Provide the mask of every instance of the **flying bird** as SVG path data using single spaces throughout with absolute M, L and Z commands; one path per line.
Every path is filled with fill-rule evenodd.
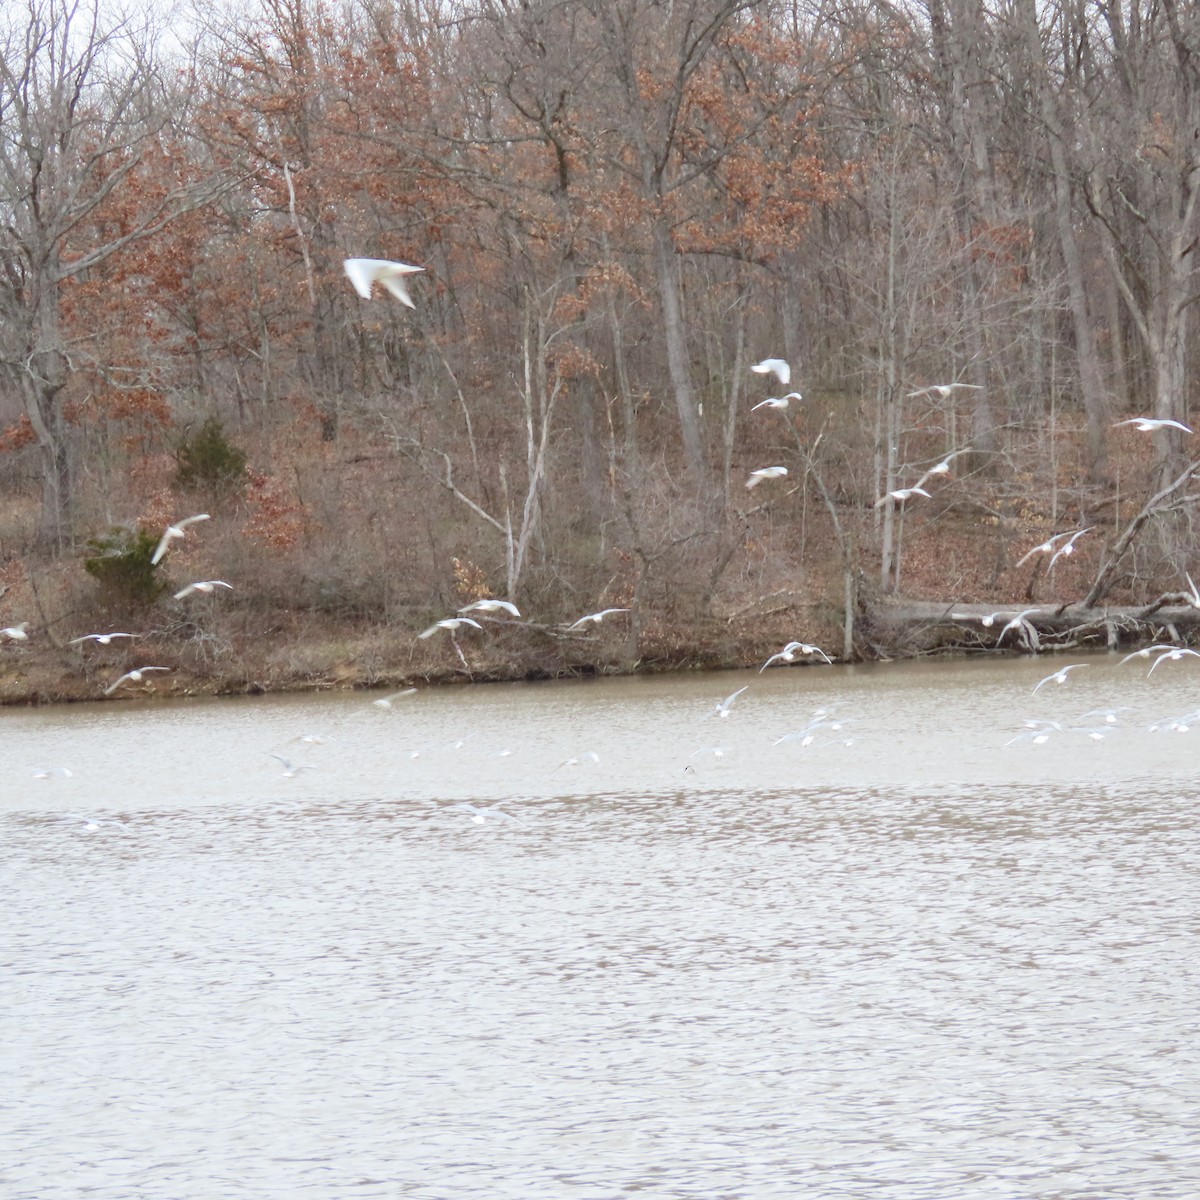
M 941 384 L 929 385 L 906 394 L 909 399 L 926 394 L 936 394 L 939 398 L 944 400 L 950 397 L 953 391 L 957 389 L 983 390 L 980 385 L 975 385 L 958 382 L 948 384 Z
M 489 613 L 503 611 L 515 618 L 520 618 L 521 614 L 515 604 L 505 600 L 495 599 L 480 599 L 456 611 L 460 614 L 468 613 L 474 611 Z
M 439 620 L 418 635 L 419 639 L 426 639 L 432 636 L 440 629 L 448 630 L 453 637 L 463 626 L 469 626 L 479 630 L 483 628 L 479 623 L 468 617 L 457 617 Z
M 69 813 L 63 815 L 62 820 L 69 821 L 82 822 L 82 832 L 94 832 L 105 826 L 111 826 L 121 829 L 127 829 L 126 823 L 113 819 L 103 819 L 91 817 L 81 814 Z
M 168 671 L 172 668 L 157 666 L 144 666 L 125 673 L 116 680 L 105 690 L 104 695 L 111 695 L 123 682 L 130 681 L 136 683 L 144 682 L 144 673 L 152 671 Z
M 1061 540 L 1080 536 L 1089 530 L 1085 529 L 1076 531 L 1065 531 L 1055 535 L 1034 547 L 1025 554 L 1017 562 L 1014 569 L 1018 568 L 1038 553 L 1055 553 Z
M 790 365 L 784 360 L 779 358 L 768 358 L 751 366 L 751 371 L 760 374 L 773 373 L 781 384 L 786 386 L 790 383 L 791 375 Z
M 1189 574 L 1184 573 L 1189 585 L 1190 591 L 1187 600 L 1190 606 L 1200 610 L 1200 591 L 1198 591 L 1197 586 Z
M 302 763 L 295 763 L 283 756 L 275 753 L 272 753 L 268 756 L 278 761 L 281 765 L 282 769 L 280 774 L 282 778 L 294 778 L 310 764 Z
M 37 767 L 31 768 L 31 778 L 38 780 L 47 780 L 57 776 L 63 778 L 69 778 L 73 777 L 73 772 L 68 768 L 64 766 L 56 766 L 54 767 Z
M 1115 423 L 1114 428 L 1130 425 L 1136 426 L 1137 430 L 1143 432 L 1151 432 L 1166 428 L 1175 428 L 1191 435 L 1193 430 L 1179 421 L 1168 419 L 1157 419 L 1145 417 L 1137 417 Z
M 1167 660 L 1177 661 L 1186 656 L 1193 656 L 1200 657 L 1200 652 L 1188 648 L 1180 647 L 1175 647 L 1159 654 L 1149 671 L 1147 677 L 1153 674 L 1158 665 Z
M 395 261 L 366 258 L 351 258 L 344 261 L 344 269 L 358 294 L 364 299 L 371 299 L 373 285 L 377 282 L 409 308 L 416 308 L 408 290 L 406 277 L 410 274 L 424 272 L 423 268 Z
M 1040 610 L 1028 609 L 1018 614 L 1008 621 L 997 637 L 996 646 L 1000 645 L 1008 632 L 1013 631 L 1019 639 L 1031 653 L 1036 653 L 1040 647 L 1040 640 L 1035 627 L 1027 618 Z
M 978 619 L 983 627 L 991 627 L 997 619 L 1008 615 L 1005 610 L 1000 610 L 981 617 L 974 617 L 969 614 L 956 618 L 967 620 L 974 619 Z M 1023 617 L 1036 611 L 1035 609 L 1026 610 L 1021 616 Z
M 11 640 L 18 641 L 25 640 L 29 637 L 26 632 L 29 622 L 22 622 L 18 624 L 10 627 L 0 628 L 0 636 Z
M 1075 544 L 1078 538 L 1091 531 L 1094 527 L 1088 527 L 1072 534 L 1067 541 L 1053 551 L 1048 566 L 1048 570 L 1053 570 L 1055 564 L 1059 557 L 1068 557 L 1074 552 Z
M 565 628 L 567 632 L 573 631 L 592 623 L 598 624 L 608 615 L 631 611 L 627 608 L 609 608 L 583 616 Z
M 752 471 L 745 485 L 747 489 L 753 488 L 763 481 L 782 477 L 788 475 L 788 468 L 781 466 L 773 466 L 759 469 Z
M 1090 710 L 1080 716 L 1078 720 L 1085 721 L 1091 719 L 1100 718 L 1107 724 L 1113 725 L 1118 723 L 1118 719 L 1121 713 L 1130 711 L 1129 706 L 1117 706 L 1107 708 Z
M 827 663 L 832 665 L 832 661 L 826 653 L 817 646 L 797 641 L 791 641 L 781 651 L 771 656 L 759 669 L 760 673 L 777 661 L 792 663 L 798 654 L 809 656 L 819 656 Z
M 1152 653 L 1163 652 L 1178 649 L 1174 644 L 1157 644 L 1142 648 L 1124 656 L 1120 661 L 1119 665 L 1123 665 L 1127 662 L 1135 658 L 1147 658 Z
M 75 645 L 91 640 L 100 645 L 110 645 L 115 638 L 134 638 L 140 635 L 120 632 L 112 632 L 103 634 L 95 633 L 80 636 L 69 640 L 68 645 Z
M 751 412 L 756 411 L 760 408 L 766 407 L 779 410 L 784 410 L 788 408 L 789 404 L 792 399 L 799 401 L 803 400 L 802 394 L 798 392 L 790 392 L 782 397 L 776 398 L 768 398 L 761 401 L 752 407 Z
M 465 802 L 448 806 L 453 809 L 466 812 L 471 815 L 472 822 L 479 825 L 486 824 L 489 817 L 494 817 L 523 828 L 530 828 L 525 822 L 496 806 L 490 806 L 478 807 L 470 803 Z
M 1085 663 L 1071 664 L 1064 667 L 1039 681 L 1033 688 L 1033 694 L 1046 684 L 1052 682 L 1063 684 L 1067 682 L 1069 672 L 1079 667 L 1090 665 Z
M 167 526 L 157 546 L 151 559 L 152 565 L 157 565 L 164 556 L 172 541 L 183 537 L 188 526 L 194 523 L 211 519 L 209 514 L 198 514 L 183 519 Z
M 722 759 L 728 752 L 727 748 L 723 747 L 709 747 L 699 749 L 693 752 L 688 756 L 689 760 L 697 757 L 701 755 L 711 755 L 716 759 Z
M 203 581 L 196 581 L 187 585 L 173 595 L 175 599 L 182 599 L 194 593 L 199 593 L 210 595 L 214 593 L 217 587 L 223 587 L 232 591 L 232 585 L 222 580 L 207 580 Z
M 886 503 L 889 499 L 897 503 L 904 503 L 916 494 L 931 499 L 930 493 L 918 485 L 913 487 L 896 489 L 888 492 L 877 500 L 874 506 L 879 507 Z
M 418 688 L 410 687 L 373 700 L 371 703 L 375 706 L 381 709 L 390 709 L 394 701 L 403 697 L 415 694 Z
M 579 755 L 570 757 L 559 764 L 556 770 L 565 767 L 579 766 L 585 760 L 594 764 L 598 765 L 600 761 L 598 753 L 594 751 L 586 751 Z
M 789 732 L 776 739 L 772 744 L 779 745 L 785 742 L 799 742 L 802 749 L 812 745 L 818 734 L 824 731 L 838 734 L 844 727 L 844 722 L 834 717 L 823 709 L 815 711 L 812 719 L 801 729 Z
M 937 464 L 926 471 L 918 481 L 917 486 L 922 487 L 931 478 L 950 474 L 952 461 L 959 456 L 970 452 L 971 447 L 966 447 L 950 454 Z
M 1063 726 L 1057 721 L 1040 721 L 1032 719 L 1026 719 L 1025 724 L 1028 728 L 1003 744 L 1007 747 L 1022 741 L 1031 741 L 1036 745 L 1044 744 L 1054 732 L 1063 732 Z
M 716 704 L 712 710 L 706 714 L 705 718 L 713 716 L 718 716 L 723 719 L 729 716 L 732 705 L 737 698 L 748 689 L 748 684 L 728 696 L 723 700 Z

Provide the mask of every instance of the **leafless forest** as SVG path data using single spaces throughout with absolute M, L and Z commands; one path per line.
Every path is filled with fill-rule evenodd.
M 370 683 L 449 671 L 472 676 L 751 661 L 795 637 L 837 653 L 871 653 L 870 637 L 845 620 L 888 594 L 991 605 L 1141 603 L 1188 588 L 1198 542 L 1200 432 L 1117 424 L 1135 416 L 1188 425 L 1197 392 L 1196 302 L 1200 289 L 1200 7 L 1182 0 L 860 0 L 254 0 L 187 36 L 82 0 L 14 0 L 0 23 L 0 625 L 28 622 L 28 638 L 0 648 L 9 677 L 39 645 L 80 678 L 145 660 L 265 687 L 320 679 Z M 361 300 L 342 267 L 354 255 L 414 263 L 411 309 L 381 289 Z M 446 638 L 415 638 L 429 624 L 486 595 L 514 600 L 522 612 Z M 169 520 L 209 512 L 140 576 L 138 530 L 155 543 Z M 121 647 L 66 647 L 70 637 L 108 627 L 141 633 Z M 1086 529 L 1068 557 L 1026 553 L 1053 534 Z M 579 633 L 564 626 L 603 606 L 630 610 Z M 217 577 L 232 588 L 174 600 L 176 587 Z M 768 356 L 791 363 L 790 384 L 750 367 Z M 788 471 L 748 488 L 751 472 L 773 465 Z

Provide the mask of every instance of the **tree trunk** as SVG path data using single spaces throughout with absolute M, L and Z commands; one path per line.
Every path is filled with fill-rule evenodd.
M 704 478 L 706 464 L 690 370 L 678 268 L 673 240 L 666 218 L 660 212 L 653 217 L 653 239 L 655 268 L 662 315 L 668 365 L 680 427 L 682 442 L 689 469 L 699 478 Z
M 1054 187 L 1054 209 L 1056 233 L 1065 270 L 1081 396 L 1086 418 L 1089 475 L 1094 480 L 1103 473 L 1107 459 L 1106 434 L 1108 415 L 1091 315 L 1087 299 L 1085 273 L 1075 229 L 1070 172 L 1064 142 L 1062 111 L 1056 111 L 1055 94 L 1051 89 L 1037 21 L 1035 0 L 1022 0 L 1016 11 L 1022 30 L 1026 60 L 1025 67 L 1037 95 L 1037 102 L 1047 139 Z

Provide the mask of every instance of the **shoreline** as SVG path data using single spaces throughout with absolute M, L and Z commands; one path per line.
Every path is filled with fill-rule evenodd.
M 235 640 L 174 643 L 166 636 L 148 634 L 137 645 L 94 649 L 51 645 L 37 638 L 0 646 L 0 707 L 33 707 L 109 700 L 291 694 L 335 691 L 382 692 L 416 686 L 440 686 L 752 668 L 767 661 L 804 621 L 775 618 L 772 629 L 753 628 L 738 633 L 716 618 L 690 630 L 692 637 L 665 636 L 666 627 L 648 621 L 636 654 L 618 634 L 563 642 L 558 631 L 528 623 L 496 624 L 489 642 L 453 642 L 458 658 L 445 646 L 429 646 L 396 629 L 325 622 L 320 641 L 305 627 L 276 628 L 268 635 L 250 632 Z M 855 654 L 848 658 L 833 651 L 831 637 L 840 618 L 824 621 L 825 647 L 835 663 L 992 654 L 1032 655 L 1082 649 L 1136 649 L 1164 640 L 1183 645 L 1200 630 L 1200 609 L 1173 595 L 1151 605 L 1083 609 L 1068 605 L 1029 608 L 886 598 L 864 606 L 855 625 Z M 105 696 L 105 690 L 120 674 L 152 663 L 170 669 Z

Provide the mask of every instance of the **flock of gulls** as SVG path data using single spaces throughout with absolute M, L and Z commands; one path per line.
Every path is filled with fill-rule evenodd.
M 357 294 L 369 301 L 377 284 L 409 308 L 416 307 L 409 289 L 409 278 L 424 268 L 390 260 L 353 258 L 345 260 L 344 269 Z M 483 631 L 485 620 L 523 620 L 515 603 L 501 598 L 483 598 L 465 606 L 452 615 L 436 621 L 416 636 L 426 640 L 444 631 L 465 663 L 457 638 L 468 631 Z M 1057 734 L 1081 733 L 1099 741 L 1117 727 L 1123 708 L 1118 707 L 1084 713 L 1078 725 L 1032 717 L 1007 745 L 1025 741 L 1041 745 Z M 1039 610 L 1028 609 L 1015 613 L 1000 611 L 980 617 L 952 613 L 959 620 L 977 620 L 987 629 L 1004 620 L 994 644 L 1001 647 L 1011 634 L 1013 646 L 1035 654 L 1041 649 L 1037 631 L 1030 618 Z M 888 491 L 875 501 L 875 506 L 906 505 L 917 497 L 931 499 L 927 484 L 951 474 L 956 459 L 970 451 L 970 446 L 954 451 L 921 473 L 915 483 Z M 790 742 L 808 746 L 822 739 L 843 739 L 843 722 L 820 708 L 803 728 L 784 734 L 775 744 Z M 1048 570 L 1074 552 L 1077 542 L 1094 527 L 1059 532 L 1026 552 L 1015 565 L 1020 566 L 1040 554 L 1049 555 Z M 761 664 L 759 670 L 802 662 L 832 664 L 832 658 L 817 645 L 792 640 Z M 212 518 L 205 512 L 174 521 L 165 528 L 150 561 L 157 567 L 193 527 Z M 1147 675 L 1152 675 L 1164 663 L 1200 656 L 1200 652 L 1176 645 L 1154 645 L 1127 655 L 1123 662 L 1155 656 Z M 134 685 L 150 686 L 149 676 L 172 668 L 145 663 L 123 673 L 102 689 L 105 697 Z M 219 579 L 192 581 L 173 594 L 176 601 L 233 590 L 232 583 Z M 792 382 L 792 368 L 785 359 L 771 357 L 750 366 L 753 373 L 773 377 L 786 389 Z M 1175 420 L 1137 417 L 1116 423 L 1145 433 L 1172 428 L 1191 435 L 1191 428 Z M 88 643 L 104 647 L 140 636 L 134 633 L 113 631 L 76 635 L 67 644 L 81 648 Z M 581 632 L 629 609 L 609 606 L 560 626 L 562 632 Z M 498 808 L 456 805 L 478 825 L 493 820 L 523 825 L 520 820 Z M 774 464 L 750 471 L 744 486 L 748 489 L 788 476 L 788 467 Z M 759 400 L 750 409 L 786 412 L 793 401 L 803 402 L 802 392 L 793 391 Z M 1200 710 L 1154 723 L 1149 728 L 1184 732 L 1200 719 Z M 977 385 L 956 382 L 928 385 L 907 395 L 934 395 L 946 400 L 957 389 L 975 389 Z M 1087 663 L 1071 663 L 1038 681 L 1034 693 L 1049 685 L 1063 685 Z M 750 688 L 747 684 L 714 705 L 705 716 L 728 720 L 736 701 Z M 0 642 L 24 643 L 30 635 L 28 621 L 0 628 Z M 371 701 L 375 707 L 388 710 L 397 699 L 416 693 L 413 687 Z M 296 776 L 306 765 L 274 753 L 286 778 Z M 64 768 L 34 770 L 35 778 L 71 773 Z M 1189 577 L 1194 607 L 1200 608 L 1200 593 Z M 716 747 L 694 752 L 719 757 L 725 752 Z M 582 759 L 567 759 L 562 766 L 577 765 Z M 592 752 L 582 758 L 598 760 Z
M 1087 668 L 1101 664 L 1096 661 L 1066 663 L 1031 686 L 1030 697 L 1052 702 L 1051 716 L 1025 716 L 1014 734 L 992 744 L 1001 754 L 1013 747 L 1042 747 L 1048 743 L 1085 738 L 1097 743 L 1122 732 L 1185 733 L 1200 724 L 1200 709 L 1163 716 L 1144 724 L 1130 719 L 1133 708 L 1127 704 L 1093 708 L 1071 719 L 1054 712 L 1062 707 L 1062 697 L 1071 694 L 1071 685 Z M 751 682 L 695 711 L 696 748 L 691 751 L 675 737 L 666 746 L 683 778 L 695 777 L 698 770 L 732 761 L 748 749 L 744 733 L 757 740 L 762 735 L 763 719 L 754 707 Z M 835 707 L 818 707 L 787 728 L 769 734 L 755 753 L 840 753 L 872 735 L 862 724 L 865 714 L 842 715 Z M 371 711 L 385 713 L 421 694 L 419 688 L 409 687 L 355 706 L 332 732 L 299 734 L 265 755 L 276 763 L 280 779 L 293 780 L 321 770 L 323 748 Z M 508 826 L 528 830 L 529 822 L 497 803 L 488 805 L 429 799 L 430 806 L 454 820 L 475 826 Z M 1200 651 L 1172 644 L 1155 644 L 1123 656 L 1115 671 L 1132 670 L 1131 664 L 1149 664 L 1145 678 L 1151 678 L 1166 664 L 1200 657 Z M 830 665 L 831 659 L 817 646 L 794 641 L 765 660 L 757 671 L 804 661 Z M 65 813 L 62 818 L 84 833 L 96 833 L 109 827 L 125 830 L 122 821 L 80 813 Z M 711 720 L 714 727 L 744 726 L 743 736 L 720 744 L 698 745 Z M 600 754 L 590 749 L 561 760 L 553 770 L 587 769 L 601 764 Z M 448 743 L 403 751 L 402 758 L 415 760 L 447 750 L 458 753 L 468 742 L 464 736 Z M 72 770 L 59 766 L 32 768 L 33 779 L 70 779 Z M 498 761 L 514 755 L 513 748 L 484 751 Z M 1132 699 L 1128 686 L 1121 686 L 1122 699 Z
M 483 598 L 466 605 L 454 615 L 436 621 L 417 635 L 418 639 L 429 639 L 443 630 L 448 633 L 460 659 L 465 660 L 456 638 L 465 630 L 483 631 L 485 627 L 477 617 L 487 620 L 508 619 L 520 621 L 522 616 L 517 606 L 507 599 Z M 203 513 L 184 518 L 167 526 L 151 558 L 152 565 L 157 566 L 162 563 L 173 544 L 184 537 L 190 526 L 211 519 L 210 514 Z M 127 685 L 150 685 L 150 673 L 171 671 L 168 666 L 145 664 L 124 672 L 103 689 L 103 696 L 110 696 Z M 68 640 L 68 645 L 82 648 L 86 644 L 107 647 L 124 640 L 132 641 L 143 635 L 124 631 L 81 634 Z M 196 595 L 214 596 L 221 589 L 233 590 L 233 585 L 223 579 L 193 581 L 174 593 L 175 600 L 183 600 Z M 581 632 L 611 616 L 628 612 L 628 607 L 608 607 L 582 616 L 559 627 L 563 633 Z M 20 643 L 29 640 L 29 621 L 0 629 L 0 641 Z M 374 702 L 386 708 L 396 696 L 409 694 L 410 689 Z
M 175 542 L 185 537 L 189 526 L 212 519 L 209 514 L 201 513 L 179 520 L 166 527 L 151 557 L 151 564 L 156 567 L 160 565 Z M 103 689 L 103 696 L 110 696 L 126 685 L 149 685 L 148 675 L 157 672 L 169 672 L 172 668 L 166 666 L 145 664 L 124 672 Z M 121 631 L 109 631 L 101 633 L 85 633 L 69 639 L 67 645 L 81 647 L 88 643 L 109 648 L 115 641 L 126 640 L 132 641 L 143 635 Z M 232 585 L 224 580 L 200 580 L 189 583 L 174 593 L 175 600 L 183 600 L 194 595 L 212 595 L 220 588 L 232 590 Z M 12 642 L 23 642 L 29 639 L 29 621 L 0 630 L 0 639 Z

